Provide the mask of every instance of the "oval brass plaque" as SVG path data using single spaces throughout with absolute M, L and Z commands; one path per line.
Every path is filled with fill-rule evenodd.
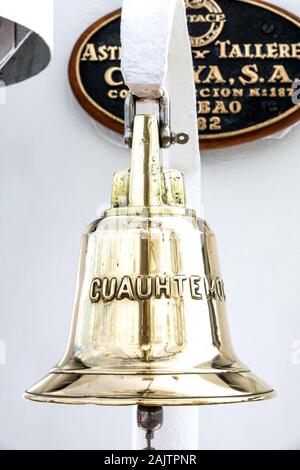
M 294 123 L 300 119 L 300 106 L 292 103 L 293 81 L 300 77 L 300 19 L 282 9 L 258 0 L 186 0 L 187 16 L 194 64 L 199 134 L 201 148 L 214 148 L 232 145 L 260 138 L 275 132 Z M 118 132 L 123 132 L 124 102 L 127 91 L 123 81 L 120 66 L 121 55 L 120 36 L 120 21 L 121 11 L 118 10 L 99 20 L 88 28 L 78 40 L 73 50 L 69 66 L 70 82 L 75 95 L 85 110 L 99 122 Z

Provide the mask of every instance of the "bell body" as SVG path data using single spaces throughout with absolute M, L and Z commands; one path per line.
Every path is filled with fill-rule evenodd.
M 26 398 L 38 401 L 75 404 L 124 405 L 136 404 L 153 406 L 172 405 L 197 405 L 254 401 L 272 397 L 274 393 L 272 389 L 250 372 L 249 368 L 240 362 L 233 349 L 227 324 L 225 287 L 220 271 L 214 234 L 205 222 L 197 218 L 194 212 L 185 208 L 180 174 L 173 170 L 161 170 L 159 162 L 155 168 L 156 147 L 145 149 L 145 142 L 154 142 L 158 123 L 149 117 L 137 120 L 135 132 L 135 155 L 130 172 L 124 171 L 116 175 L 114 180 L 113 207 L 102 218 L 89 226 L 83 237 L 76 295 L 71 332 L 66 353 L 61 361 L 46 378 L 26 392 Z M 123 207 L 119 201 L 129 199 L 129 204 Z

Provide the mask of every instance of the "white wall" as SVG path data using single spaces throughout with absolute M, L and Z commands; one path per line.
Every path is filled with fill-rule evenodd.
M 128 153 L 106 142 L 100 135 L 97 127 L 79 106 L 71 93 L 67 78 L 67 64 L 72 47 L 79 34 L 93 21 L 120 5 L 119 0 L 56 0 L 55 56 L 49 68 L 42 75 L 7 90 L 7 104 L 0 107 L 1 200 L 0 204 L 1 244 L 1 295 L 0 340 L 6 345 L 6 365 L 0 365 L 0 449 L 130 449 L 131 408 L 74 407 L 37 404 L 22 400 L 22 392 L 50 369 L 63 354 L 69 329 L 81 233 L 89 222 L 95 218 L 96 208 L 110 199 L 111 177 L 115 169 L 128 166 Z M 203 151 L 203 197 L 206 218 L 217 233 L 224 277 L 227 285 L 229 318 L 234 344 L 239 356 L 278 390 L 278 398 L 266 403 L 200 408 L 200 448 L 248 449 L 300 449 L 299 403 L 300 373 L 300 300 L 299 294 L 300 268 L 300 222 L 298 217 L 300 204 L 300 136 L 298 126 L 281 138 L 274 138 L 220 151 Z M 296 0 L 273 0 L 300 16 L 300 3 Z

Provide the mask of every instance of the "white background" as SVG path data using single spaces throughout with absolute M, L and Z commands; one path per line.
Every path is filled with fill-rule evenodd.
M 81 233 L 89 222 L 95 218 L 97 206 L 110 202 L 111 176 L 115 170 L 128 166 L 128 152 L 110 144 L 102 138 L 96 125 L 77 104 L 68 85 L 67 66 L 70 53 L 76 39 L 89 24 L 120 5 L 119 0 L 56 0 L 55 55 L 49 68 L 39 76 L 7 90 L 7 104 L 0 107 L 1 202 L 1 261 L 0 268 L 1 296 L 0 339 L 6 344 L 6 365 L 0 365 L 0 449 L 127 449 L 131 447 L 132 410 L 128 408 L 75 407 L 35 404 L 22 399 L 23 391 L 47 373 L 63 354 L 69 330 Z M 223 274 L 227 286 L 229 318 L 234 345 L 241 359 L 278 391 L 278 398 L 266 403 L 200 408 L 199 447 L 206 449 L 300 449 L 300 295 L 300 222 L 299 218 L 300 198 L 300 135 L 298 125 L 283 136 L 220 151 L 203 151 L 203 201 L 206 218 L 217 234 Z M 300 16 L 300 3 L 296 0 L 273 1 Z

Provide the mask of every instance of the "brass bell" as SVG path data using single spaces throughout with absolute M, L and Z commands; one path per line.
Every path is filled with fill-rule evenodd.
M 257 401 L 273 397 L 275 391 L 252 373 L 237 357 L 231 343 L 226 314 L 226 296 L 217 255 L 215 236 L 205 221 L 198 219 L 194 211 L 186 208 L 183 176 L 178 170 L 162 169 L 158 116 L 149 114 L 134 116 L 131 169 L 117 172 L 113 179 L 112 208 L 106 211 L 102 218 L 92 223 L 84 233 L 81 252 L 77 289 L 71 331 L 67 350 L 59 364 L 50 371 L 49 375 L 27 391 L 25 397 L 34 401 L 73 404 L 122 405 L 138 405 L 158 407 L 165 405 L 200 405 Z

